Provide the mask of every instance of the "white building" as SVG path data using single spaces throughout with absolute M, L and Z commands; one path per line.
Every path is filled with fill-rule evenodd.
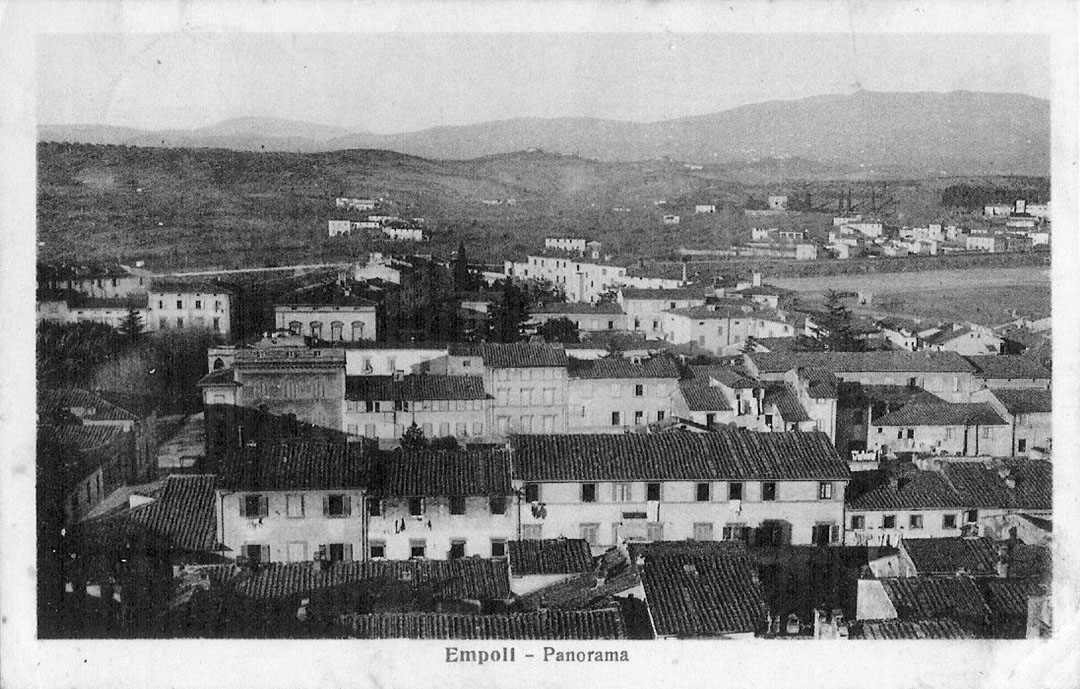
M 302 335 L 331 342 L 370 340 L 376 339 L 376 304 L 352 293 L 349 287 L 331 283 L 300 289 L 284 297 L 282 302 L 274 305 L 276 329 L 290 331 L 296 335 Z
M 625 282 L 627 277 L 627 267 L 610 263 L 588 261 L 562 256 L 529 255 L 525 262 L 505 261 L 504 272 L 506 276 L 527 279 L 547 280 L 563 290 L 568 302 L 596 302 L 601 294 L 611 287 Z
M 579 237 L 546 237 L 544 241 L 545 248 L 555 250 L 573 252 L 580 254 L 584 254 L 589 240 Z
M 394 241 L 406 241 L 421 242 L 425 240 L 425 236 L 423 230 L 419 228 L 401 227 L 383 227 L 381 231 L 385 236 Z
M 733 346 L 737 352 L 748 338 L 795 337 L 795 324 L 776 311 L 748 306 L 744 307 L 706 305 L 672 310 L 664 314 L 662 325 L 664 339 L 676 344 L 694 342 L 703 348 L 716 353 L 730 353 Z
M 716 205 L 708 204 L 699 204 L 695 206 L 695 214 L 715 214 L 717 209 L 716 210 Z
M 377 204 L 377 200 L 371 199 L 359 198 L 339 197 L 335 201 L 336 207 L 359 211 L 374 210 Z
M 233 290 L 220 284 L 208 282 L 194 282 L 166 279 L 153 279 L 148 295 L 148 329 L 157 331 L 202 329 L 228 336 L 231 331 L 231 322 Z
M 653 423 L 663 421 L 672 415 L 674 397 L 678 390 L 679 371 L 673 360 L 666 357 L 656 357 L 647 359 L 633 360 L 627 358 L 584 360 L 570 359 L 568 370 L 569 374 L 567 433 L 621 433 L 633 428 L 641 428 Z

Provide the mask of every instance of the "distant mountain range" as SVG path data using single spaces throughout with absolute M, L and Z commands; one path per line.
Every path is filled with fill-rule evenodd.
M 461 126 L 438 127 L 415 132 L 386 135 L 274 118 L 240 118 L 193 130 L 146 131 L 121 127 L 45 125 L 39 128 L 39 140 L 140 146 L 209 147 L 248 150 L 311 152 L 351 149 L 381 149 L 433 159 L 469 159 L 536 148 L 555 153 L 572 154 L 607 161 L 628 161 L 667 158 L 698 164 L 735 164 L 770 159 L 799 158 L 826 165 L 870 172 L 878 168 L 911 174 L 987 174 L 1050 175 L 1050 101 L 1023 95 L 958 91 L 947 93 L 886 93 L 862 91 L 849 95 L 833 95 L 749 105 L 713 114 L 648 123 L 638 123 L 590 118 L 520 118 Z

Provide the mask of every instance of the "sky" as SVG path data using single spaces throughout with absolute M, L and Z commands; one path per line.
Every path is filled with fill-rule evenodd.
M 519 117 L 589 116 L 643 122 L 706 114 L 752 103 L 856 91 L 972 91 L 1013 92 L 1048 98 L 1051 90 L 1049 43 L 1041 37 L 1013 34 L 453 34 L 345 34 L 173 33 L 169 34 L 56 34 L 39 37 L 37 59 L 37 111 L 40 124 L 103 124 L 149 129 L 195 128 L 238 117 L 269 116 L 385 134 Z

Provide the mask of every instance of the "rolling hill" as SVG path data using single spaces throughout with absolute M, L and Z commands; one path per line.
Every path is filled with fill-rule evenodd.
M 861 91 L 848 95 L 831 95 L 749 105 L 713 114 L 648 123 L 638 123 L 589 118 L 521 118 L 384 135 L 271 118 L 244 118 L 201 129 L 148 132 L 116 127 L 41 126 L 38 140 L 176 147 L 216 147 L 244 150 L 316 152 L 350 149 L 380 149 L 432 159 L 463 160 L 535 148 L 605 161 L 636 161 L 670 159 L 703 164 L 730 164 L 772 159 L 798 158 L 825 166 L 861 170 L 866 176 L 985 175 L 1048 175 L 1050 155 L 1050 101 L 1022 95 L 957 91 L 946 93 L 885 93 Z

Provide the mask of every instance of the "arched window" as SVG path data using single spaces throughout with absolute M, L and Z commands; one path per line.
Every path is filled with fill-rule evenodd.
M 351 339 L 354 341 L 358 341 L 363 339 L 364 323 L 361 321 L 355 321 L 351 323 Z
M 292 321 L 288 324 L 288 328 L 294 335 L 302 335 L 302 323 L 298 321 Z
M 322 323 L 318 321 L 312 321 L 310 324 L 310 336 L 315 339 L 322 339 Z
M 343 339 L 343 329 L 344 323 L 337 321 L 331 322 L 331 335 L 330 339 L 333 341 L 339 341 Z
M 214 362 L 213 366 L 213 370 L 219 370 L 224 368 L 224 363 L 221 358 L 217 358 Z

